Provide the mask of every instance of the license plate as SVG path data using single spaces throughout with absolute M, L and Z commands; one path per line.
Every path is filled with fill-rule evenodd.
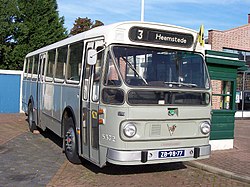
M 181 157 L 185 156 L 185 150 L 171 150 L 167 151 L 159 151 L 158 158 L 170 158 L 177 157 Z

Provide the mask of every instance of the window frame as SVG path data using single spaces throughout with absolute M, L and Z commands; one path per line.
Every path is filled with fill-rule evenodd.
M 56 49 L 57 53 L 56 51 L 56 58 L 54 72 L 54 82 L 57 83 L 64 83 L 66 78 L 66 74 L 67 68 L 68 59 L 69 45 L 63 45 L 65 46 L 61 46 L 57 48 Z M 62 71 L 63 75 L 63 78 L 58 78 L 57 75 L 58 61 L 59 55 L 59 51 L 60 47 L 62 49 L 66 48 L 67 50 L 66 57 L 66 61 L 67 62 L 63 63 L 63 67 Z
M 214 93 L 213 90 L 213 85 L 212 88 L 212 93 L 211 98 L 212 110 L 234 110 L 234 105 L 235 101 L 233 101 L 234 99 L 234 95 L 233 91 L 236 83 L 235 82 L 234 80 L 215 79 L 214 79 L 211 80 L 211 84 L 213 84 L 212 82 L 215 81 L 221 81 L 222 83 L 222 87 L 221 92 L 223 93 Z M 220 108 L 213 108 L 213 99 L 214 95 L 216 97 L 220 97 L 223 99 L 220 99 Z M 229 93 L 227 93 L 226 86 L 227 86 L 227 82 L 230 83 L 230 88 Z M 228 109 L 226 104 L 226 103 L 228 103 Z
M 52 82 L 54 81 L 55 69 L 57 57 L 57 48 L 52 48 L 54 49 L 51 49 L 47 51 L 47 58 L 46 63 L 44 77 L 45 75 L 45 82 Z M 54 63 L 54 67 L 52 67 L 52 76 L 50 77 L 50 76 L 48 77 L 47 72 L 48 74 L 48 69 L 50 54 L 49 56 L 50 51 L 52 51 L 55 50 L 55 56 Z M 52 79 L 51 80 L 47 79 L 50 78 Z
M 33 66 L 33 58 L 32 57 L 34 56 L 31 56 L 27 58 L 28 60 L 28 65 L 27 74 L 27 78 L 28 80 L 32 80 L 32 76 Z M 32 62 L 31 60 L 32 58 Z
M 91 87 L 92 91 L 91 98 L 93 102 L 98 102 L 100 100 L 101 90 L 100 91 L 101 86 L 102 68 L 103 70 L 104 64 L 105 54 L 103 50 L 101 49 L 99 50 L 100 52 L 98 53 L 98 48 L 101 48 L 101 46 L 99 46 L 96 48 L 98 55 L 97 53 L 97 61 L 96 63 L 92 68 L 93 73 L 92 88 Z M 95 82 L 95 78 L 96 72 L 100 73 L 99 74 L 99 80 Z M 97 92 L 97 97 L 95 100 L 94 95 L 95 85 L 97 89 L 98 94 Z M 98 61 L 98 57 L 100 57 L 99 61 L 100 63 L 98 67 L 97 68 Z M 96 71 L 98 69 L 99 67 L 99 71 Z M 97 82 L 99 83 L 96 83 Z
M 37 81 L 38 77 L 38 73 L 39 61 L 39 54 L 37 54 L 33 56 L 33 60 L 32 75 L 32 81 Z M 37 56 L 37 60 L 36 58 Z M 35 65 L 36 63 L 36 67 Z M 36 73 L 35 71 L 36 69 Z
M 79 41 L 72 43 L 68 45 L 68 57 L 66 67 L 66 72 L 65 79 L 67 84 L 79 85 L 81 81 L 82 74 L 84 67 L 83 68 L 84 62 L 84 49 L 85 45 L 84 44 L 84 40 L 80 40 L 82 41 Z M 78 68 L 79 74 L 79 80 L 72 80 L 68 79 L 69 71 L 70 60 L 71 54 L 71 47 L 72 45 L 76 45 L 80 43 L 82 44 L 81 64 L 81 67 L 77 67 L 81 69 L 79 70 Z

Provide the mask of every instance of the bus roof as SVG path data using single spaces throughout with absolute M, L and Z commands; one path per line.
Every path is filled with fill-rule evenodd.
M 27 57 L 32 56 L 36 54 L 42 53 L 47 51 L 58 47 L 63 46 L 80 41 L 98 37 L 104 37 L 105 39 L 106 44 L 115 43 L 133 44 L 135 45 L 139 43 L 137 43 L 130 41 L 128 36 L 126 37 L 123 35 L 128 33 L 130 28 L 135 27 L 141 27 L 153 29 L 163 30 L 163 31 L 167 30 L 175 32 L 179 32 L 183 33 L 192 34 L 196 39 L 197 33 L 198 35 L 197 31 L 190 29 L 178 26 L 166 24 L 150 22 L 132 21 L 127 21 L 125 22 L 120 22 L 108 25 L 102 26 L 97 27 L 87 31 L 80 33 L 57 42 L 39 49 L 32 52 L 31 52 L 25 56 Z M 165 46 L 160 46 L 163 47 Z

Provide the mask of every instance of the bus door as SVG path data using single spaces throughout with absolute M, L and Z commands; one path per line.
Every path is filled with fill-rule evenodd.
M 103 55 L 103 51 L 101 52 L 97 52 L 97 62 L 95 66 L 91 66 L 86 63 L 85 71 L 83 81 L 83 131 L 82 136 L 83 142 L 82 146 L 83 153 L 86 157 L 90 158 L 90 160 L 98 164 L 99 162 L 99 123 L 98 119 L 99 101 L 100 80 L 101 76 L 101 68 Z M 87 42 L 86 47 L 86 54 L 88 49 L 95 49 L 99 51 L 103 48 L 104 40 L 94 40 L 96 41 Z
M 45 65 L 47 54 L 45 53 L 41 53 L 39 56 L 38 72 L 37 87 L 37 125 L 43 129 L 45 129 L 40 125 L 42 125 L 40 119 L 41 119 L 40 117 L 42 109 L 41 109 L 43 97 L 42 96 L 43 90 L 42 90 L 43 88 L 42 83 L 44 80 L 44 71 Z

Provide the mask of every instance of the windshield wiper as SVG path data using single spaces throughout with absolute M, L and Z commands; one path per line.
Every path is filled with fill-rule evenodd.
M 146 85 L 148 85 L 147 81 L 140 75 L 134 67 L 128 60 L 123 57 L 122 58 L 129 67 L 140 77 L 138 78 L 141 78 Z
M 176 85 L 180 87 L 182 86 L 193 87 L 197 87 L 197 84 L 188 83 L 178 82 L 164 82 L 164 83 L 169 85 L 169 87 L 173 87 L 173 85 Z

